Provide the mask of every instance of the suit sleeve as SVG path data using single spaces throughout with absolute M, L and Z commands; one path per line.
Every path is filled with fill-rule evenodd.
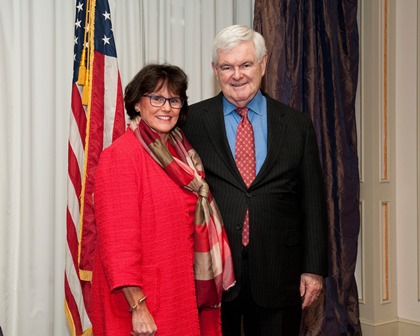
M 304 240 L 303 267 L 303 273 L 312 273 L 326 276 L 328 272 L 327 241 L 327 217 L 325 193 L 325 188 L 315 133 L 311 122 L 308 122 L 301 168 L 301 198 L 303 213 L 303 236 Z

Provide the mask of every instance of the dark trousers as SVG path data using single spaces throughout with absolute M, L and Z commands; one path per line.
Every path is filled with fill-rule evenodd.
M 299 336 L 301 317 L 301 306 L 289 307 L 282 309 L 274 309 L 261 307 L 255 304 L 250 291 L 249 280 L 248 256 L 246 247 L 243 254 L 242 271 L 240 282 L 241 290 L 238 296 L 232 302 L 223 302 L 221 307 L 223 336 Z

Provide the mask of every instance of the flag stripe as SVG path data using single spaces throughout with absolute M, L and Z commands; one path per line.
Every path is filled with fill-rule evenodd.
M 86 314 L 84 307 L 83 293 L 77 272 L 76 266 L 77 264 L 77 256 L 78 242 L 76 230 L 68 211 L 67 213 L 67 242 L 66 255 L 65 274 L 66 278 L 65 287 L 66 302 L 71 314 L 72 319 L 77 336 L 83 334 L 81 314 Z
M 77 150 L 81 150 L 80 148 L 75 151 L 73 149 L 70 143 L 69 142 L 68 151 L 68 172 L 71 185 L 75 191 L 76 195 L 80 195 L 81 189 L 81 170 L 79 164 L 79 160 L 76 156 Z
M 83 333 L 83 330 L 81 325 L 81 321 L 79 313 L 79 310 L 77 306 L 72 293 L 73 293 L 69 286 L 66 274 L 65 275 L 65 286 L 66 306 L 65 304 L 67 318 L 71 331 L 72 335 L 79 335 Z
M 117 85 L 117 96 L 115 109 L 114 126 L 112 138 L 112 142 L 114 141 L 123 133 L 127 126 L 125 118 L 125 114 L 123 96 L 122 91 L 123 93 L 120 74 L 118 72 Z
M 77 265 L 77 258 L 74 264 L 69 247 L 66 251 L 66 277 L 69 293 L 65 292 L 66 296 L 66 302 L 70 309 L 72 318 L 77 330 L 77 325 L 81 325 L 80 330 L 76 335 L 81 335 L 85 330 L 89 329 L 91 324 L 87 311 L 86 307 L 90 302 L 90 293 L 86 291 L 83 287 L 86 284 L 90 284 L 87 282 L 80 282 L 75 265 Z
M 79 135 L 78 140 L 79 138 L 82 142 L 83 149 L 85 145 L 86 130 L 87 122 L 86 117 L 86 113 L 82 103 L 81 95 L 79 87 L 74 83 L 72 87 L 72 115 L 75 120 L 70 122 L 75 122 L 70 129 L 73 132 L 79 131 Z M 77 137 L 70 137 L 70 139 L 74 139 Z
M 117 68 L 115 64 L 118 61 L 114 58 L 106 57 L 105 61 L 104 82 L 115 83 L 115 85 L 106 88 L 105 92 L 104 101 L 105 120 L 104 129 L 104 133 L 103 142 L 105 147 L 112 143 L 113 136 L 114 130 L 114 126 L 117 98 L 117 94 L 119 78 L 119 74 Z

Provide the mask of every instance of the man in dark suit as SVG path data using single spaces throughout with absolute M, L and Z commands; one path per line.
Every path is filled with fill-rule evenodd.
M 205 166 L 207 180 L 221 212 L 228 235 L 232 252 L 237 284 L 224 295 L 222 306 L 222 327 L 224 336 L 241 336 L 241 320 L 245 335 L 280 336 L 298 336 L 302 310 L 314 302 L 322 292 L 323 278 L 327 272 L 327 222 L 323 180 L 316 139 L 311 121 L 307 116 L 271 98 L 260 89 L 261 81 L 266 69 L 267 55 L 264 39 L 260 34 L 245 26 L 236 25 L 225 28 L 214 39 L 212 67 L 222 91 L 214 97 L 192 105 L 184 130 L 187 137 L 200 156 Z M 253 145 L 248 153 L 238 154 L 237 145 L 243 141 L 241 126 L 248 121 L 234 110 L 247 106 L 245 114 L 252 125 L 250 129 Z M 238 161 L 241 154 L 254 159 L 245 164 L 256 175 L 248 182 Z M 249 225 L 249 235 L 244 242 L 243 232 Z

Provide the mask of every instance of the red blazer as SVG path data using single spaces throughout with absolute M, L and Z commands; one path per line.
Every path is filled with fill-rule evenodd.
M 200 331 L 198 318 L 193 271 L 193 217 L 197 197 L 192 193 L 181 188 L 172 181 L 165 172 L 144 150 L 132 131 L 130 129 L 102 153 L 96 173 L 94 201 L 98 240 L 92 286 L 92 321 L 94 335 L 129 335 L 132 328 L 128 303 L 119 287 L 128 285 L 140 286 L 147 297 L 146 303 L 154 318 L 161 336 L 174 335 L 174 326 L 180 335 L 198 336 Z

